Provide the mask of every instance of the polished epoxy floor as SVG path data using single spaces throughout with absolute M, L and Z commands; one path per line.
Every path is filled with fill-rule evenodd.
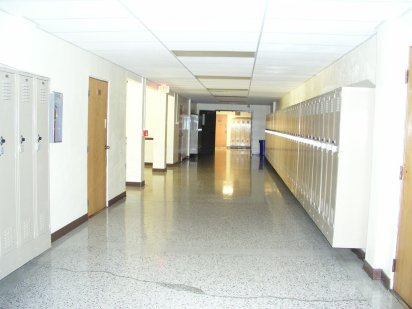
M 0 308 L 288 308 L 402 308 L 395 298 L 378 282 L 370 280 L 362 269 L 361 262 L 350 250 L 332 249 L 302 208 L 271 169 L 260 162 L 257 156 L 250 157 L 248 152 L 217 150 L 215 157 L 204 157 L 195 162 L 187 161 L 180 166 L 171 168 L 164 174 L 156 174 L 146 169 L 146 188 L 128 188 L 126 200 L 98 214 L 76 230 L 54 243 L 51 249 L 0 282 Z

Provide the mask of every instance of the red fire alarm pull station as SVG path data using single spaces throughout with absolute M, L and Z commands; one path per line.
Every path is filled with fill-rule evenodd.
M 148 130 L 143 130 L 143 135 L 144 137 L 148 137 Z

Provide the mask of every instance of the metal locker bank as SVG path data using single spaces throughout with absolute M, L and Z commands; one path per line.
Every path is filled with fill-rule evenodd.
M 5 68 L 0 68 L 0 168 L 1 174 L 0 183 L 0 279 L 1 279 L 50 247 L 49 183 L 49 125 L 48 121 L 49 99 L 49 80 L 46 78 Z

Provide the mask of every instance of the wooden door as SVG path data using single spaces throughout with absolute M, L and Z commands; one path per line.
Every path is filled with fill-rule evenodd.
M 215 147 L 226 147 L 227 145 L 227 115 L 223 114 L 217 114 L 216 117 L 216 130 L 215 143 Z
M 98 80 L 93 78 L 89 78 L 89 90 L 88 125 L 88 214 L 90 217 L 106 207 L 106 157 L 107 123 L 107 104 L 108 86 L 107 82 Z
M 408 101 L 407 118 L 405 140 L 404 170 L 403 189 L 399 226 L 396 265 L 394 288 L 395 290 L 409 306 L 412 306 L 412 242 L 410 238 L 412 234 L 412 188 L 412 179 L 411 175 L 412 171 L 412 86 L 411 79 L 409 79 L 408 86 Z M 410 50 L 410 65 L 409 72 L 412 72 L 412 47 Z

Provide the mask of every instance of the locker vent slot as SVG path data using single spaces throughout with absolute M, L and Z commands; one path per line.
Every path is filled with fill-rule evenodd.
M 39 215 L 39 233 L 41 234 L 48 231 L 48 217 L 43 213 Z
M 11 101 L 12 99 L 12 92 L 13 88 L 12 86 L 12 82 L 10 78 L 3 80 L 2 85 L 2 98 L 4 102 Z
M 31 238 L 32 227 L 32 223 L 31 219 L 27 218 L 26 217 L 23 221 L 22 232 L 22 237 L 23 243 Z
M 43 87 L 40 88 L 40 92 L 39 94 L 40 98 L 39 99 L 41 104 L 48 104 L 48 97 L 47 90 L 46 86 L 41 86 Z M 43 85 L 46 83 L 44 82 L 43 82 Z
M 13 235 L 14 235 L 14 232 L 12 227 L 7 227 L 9 228 L 4 229 L 3 234 L 3 242 L 2 240 L 3 246 L 2 250 L 4 254 L 8 253 L 10 251 L 15 247 L 14 244 L 15 243 Z

